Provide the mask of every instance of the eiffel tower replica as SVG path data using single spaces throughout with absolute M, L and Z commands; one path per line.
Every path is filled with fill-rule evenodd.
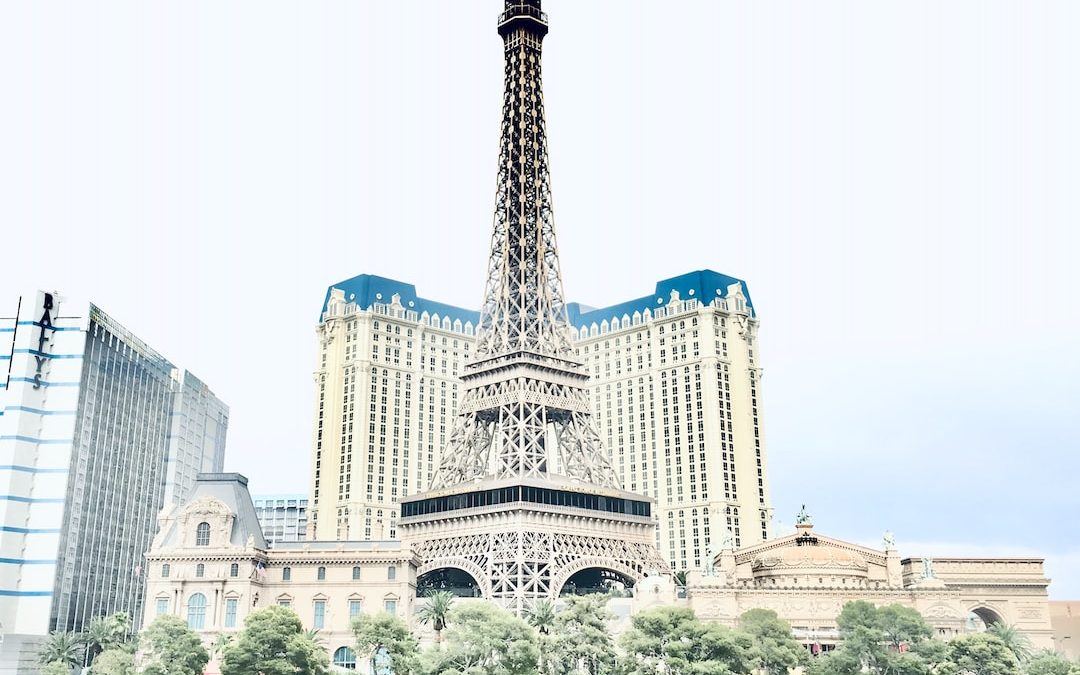
M 549 28 L 539 0 L 507 0 L 497 28 L 504 41 L 505 77 L 495 216 L 476 350 L 462 372 L 464 391 L 454 428 L 428 491 L 403 499 L 398 532 L 423 561 L 418 576 L 442 575 L 443 586 L 454 586 L 445 580 L 466 572 L 478 593 L 518 612 L 538 598 L 555 598 L 565 590 L 618 582 L 629 588 L 649 574 L 669 574 L 669 568 L 656 549 L 652 499 L 621 490 L 609 456 L 594 425 L 587 390 L 588 371 L 574 356 L 569 336 L 553 218 L 541 73 L 541 43 Z

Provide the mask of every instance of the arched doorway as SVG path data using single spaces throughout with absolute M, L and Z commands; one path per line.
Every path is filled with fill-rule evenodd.
M 1004 624 L 1004 621 L 1000 614 L 989 608 L 984 606 L 974 608 L 969 611 L 966 622 L 966 627 L 969 632 L 985 632 L 987 628 L 996 623 Z
M 629 597 L 635 584 L 635 580 L 626 574 L 613 570 L 601 567 L 586 567 L 572 574 L 563 585 L 559 592 L 560 596 L 571 595 L 585 595 L 595 593 L 610 593 L 618 597 Z
M 455 567 L 439 567 L 417 576 L 416 595 L 421 598 L 427 596 L 436 591 L 446 591 L 457 597 L 483 597 L 483 591 L 478 581 L 470 574 L 462 569 Z

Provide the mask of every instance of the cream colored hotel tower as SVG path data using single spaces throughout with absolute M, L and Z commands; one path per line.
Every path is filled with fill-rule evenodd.
M 747 546 L 769 538 L 771 513 L 761 413 L 761 371 L 757 341 L 758 322 L 744 282 L 706 269 L 660 281 L 652 294 L 606 308 L 568 307 L 576 358 L 585 363 L 591 377 L 587 385 L 599 429 L 624 489 L 657 499 L 658 549 L 676 570 L 700 568 L 730 528 L 736 546 Z M 451 432 L 459 401 L 461 367 L 474 350 L 477 313 L 421 298 L 411 284 L 364 274 L 329 288 L 319 325 L 308 537 L 315 540 L 397 539 L 398 499 L 426 490 Z

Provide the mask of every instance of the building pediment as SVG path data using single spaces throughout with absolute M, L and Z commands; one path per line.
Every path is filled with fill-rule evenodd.
M 775 556 L 780 551 L 801 549 L 828 552 L 825 556 L 832 555 L 838 559 L 845 559 L 845 553 L 856 559 L 860 558 L 866 561 L 867 565 L 874 564 L 883 565 L 886 555 L 885 551 L 874 549 L 820 534 L 807 527 L 796 533 L 773 539 L 738 550 L 735 554 L 737 564 L 750 562 L 758 558 L 766 558 L 771 555 Z

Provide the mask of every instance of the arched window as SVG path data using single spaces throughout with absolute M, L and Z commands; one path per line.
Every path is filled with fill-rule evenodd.
M 188 604 L 188 627 L 194 630 L 199 630 L 204 628 L 205 622 L 207 601 L 205 596 L 200 593 L 196 593 L 189 597 Z
M 361 568 L 358 566 L 354 566 L 352 569 L 352 580 L 361 580 Z
M 210 540 L 210 525 L 206 522 L 201 522 L 196 529 L 196 546 L 209 546 Z
M 170 564 L 166 563 L 161 566 L 161 578 L 168 578 L 171 572 L 171 568 Z
M 204 577 L 205 573 L 205 564 L 199 563 L 196 567 L 196 571 L 195 575 L 198 579 Z
M 317 579 L 321 581 L 326 579 L 326 568 L 321 566 L 317 570 Z
M 238 577 L 239 567 L 238 563 L 232 563 L 230 566 L 230 577 Z
M 338 648 L 334 653 L 333 658 L 333 665 L 342 668 L 352 670 L 356 669 L 356 656 L 354 651 L 346 646 Z
M 282 567 L 282 581 L 291 581 L 291 567 Z

